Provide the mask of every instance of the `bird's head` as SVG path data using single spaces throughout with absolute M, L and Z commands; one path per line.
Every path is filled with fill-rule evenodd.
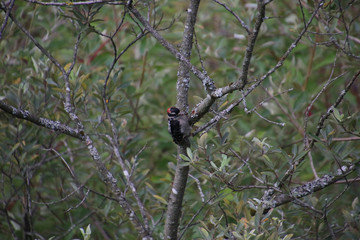
M 177 116 L 180 112 L 181 111 L 177 108 L 175 107 L 171 107 L 167 109 L 167 113 L 169 117 L 173 117 Z

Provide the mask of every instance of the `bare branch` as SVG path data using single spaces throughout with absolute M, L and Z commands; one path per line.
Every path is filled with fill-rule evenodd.
M 198 0 L 190 0 L 190 6 L 187 10 L 187 16 L 184 28 L 183 39 L 180 49 L 180 53 L 190 62 L 191 56 L 191 52 L 193 44 L 194 32 L 195 25 L 198 8 L 200 1 Z M 177 107 L 186 113 L 188 113 L 188 92 L 190 84 L 190 69 L 188 65 L 183 62 L 179 62 L 179 66 L 177 76 L 178 76 L 177 85 Z
M 90 191 L 88 188 L 87 191 L 80 202 L 74 206 L 69 207 L 65 212 L 66 213 L 72 210 L 77 208 L 81 205 L 83 204 L 87 197 Z
M 257 13 L 255 25 L 253 30 L 248 40 L 248 44 L 246 49 L 245 56 L 243 61 L 241 74 L 239 79 L 235 85 L 239 87 L 241 89 L 247 84 L 248 74 L 248 69 L 249 69 L 252 56 L 256 40 L 258 36 L 260 29 L 265 17 L 265 6 L 266 6 L 263 0 L 258 0 L 257 3 Z
M 110 75 L 114 68 L 117 62 L 124 53 L 133 45 L 139 40 L 147 34 L 148 33 L 142 32 L 144 33 L 141 33 L 131 42 L 117 55 L 116 52 L 116 47 L 112 39 L 112 36 L 111 38 L 112 44 L 113 42 L 115 56 L 113 60 L 112 65 L 110 66 L 105 79 L 103 87 L 103 100 L 104 104 L 108 104 L 107 103 L 108 98 L 106 94 L 106 90 L 110 76 Z
M 277 125 L 283 127 L 285 126 L 285 123 L 283 122 L 276 122 L 268 119 L 263 116 L 255 110 L 254 112 L 262 119 L 267 122 L 271 124 Z
M 360 74 L 360 70 L 359 72 L 357 72 L 349 82 L 345 88 L 339 95 L 337 99 L 333 105 L 329 107 L 326 113 L 322 115 L 317 126 L 317 130 L 315 134 L 317 136 L 319 136 L 320 132 L 320 131 L 323 127 L 323 125 L 325 121 L 330 115 L 333 111 L 342 101 L 344 97 L 350 89 L 353 84 L 357 79 Z M 315 140 L 311 141 L 314 142 L 314 141 Z
M 321 190 L 329 186 L 339 180 L 345 177 L 355 171 L 360 162 L 358 162 L 348 166 L 343 166 L 339 169 L 338 169 L 336 173 L 332 175 L 325 175 L 315 180 L 294 188 L 290 189 L 289 193 L 285 193 L 277 195 L 270 199 L 263 199 L 264 213 L 269 212 L 270 208 L 274 208 L 283 205 L 292 201 L 309 195 L 313 193 Z
M 71 136 L 81 140 L 85 140 L 85 138 L 84 134 L 81 130 L 75 129 L 72 128 L 66 125 L 59 122 L 60 121 L 55 121 L 48 119 L 40 117 L 38 117 L 32 114 L 25 110 L 21 110 L 14 107 L 5 103 L 5 102 L 0 100 L 0 109 L 1 109 L 7 113 L 17 118 L 23 119 L 33 123 L 39 126 L 47 128 L 51 130 Z
M 358 55 L 356 55 L 349 51 L 344 48 L 345 47 L 340 46 L 340 44 L 336 41 L 334 40 L 330 42 L 334 43 L 333 44 L 345 54 L 352 58 L 357 59 L 355 60 L 360 60 L 360 56 Z
M 78 129 L 82 130 L 84 128 L 83 125 L 78 117 L 75 112 L 75 107 L 72 105 L 71 100 L 71 91 L 69 78 L 70 74 L 73 69 L 76 62 L 77 52 L 78 54 L 78 48 L 80 41 L 82 33 L 81 30 L 78 34 L 76 43 L 75 44 L 73 56 L 73 60 L 67 72 L 63 73 L 63 75 L 65 83 L 65 99 L 64 108 L 65 110 L 73 121 L 77 124 Z
M 195 182 L 199 191 L 199 192 L 201 199 L 202 202 L 205 202 L 205 196 L 202 190 L 200 181 L 199 180 L 199 179 L 194 176 L 190 174 L 189 175 Z
M 327 219 L 327 209 L 325 206 L 323 212 L 323 217 L 324 221 L 328 228 L 330 233 L 330 235 L 332 239 L 332 240 L 336 240 L 337 239 L 331 226 Z
M 316 15 L 318 11 L 321 7 L 323 5 L 323 1 L 321 1 L 311 16 L 303 30 L 301 31 L 299 35 L 295 40 L 289 47 L 282 57 L 280 59 L 277 64 L 251 86 L 249 87 L 247 92 L 250 91 L 249 93 L 258 86 L 273 73 L 282 66 L 284 62 L 300 41 L 305 33 L 312 22 L 313 19 Z M 217 89 L 213 94 L 213 97 L 221 97 L 235 90 L 234 85 L 235 84 L 221 88 Z M 246 96 L 249 94 L 245 94 Z
M 48 202 L 38 202 L 33 200 L 32 202 L 41 205 L 52 205 L 57 204 L 64 201 L 69 198 L 83 188 L 88 180 L 94 175 L 92 174 L 90 174 L 84 182 L 84 183 L 81 184 L 71 192 L 62 198 L 61 199 Z M 50 150 L 54 151 L 54 149 L 44 149 L 46 150 Z M 91 190 L 87 188 L 87 190 L 91 191 Z
M 332 78 L 333 73 L 335 68 L 336 58 L 335 59 L 332 68 L 332 70 L 329 78 L 322 88 L 314 98 L 309 105 L 306 110 L 304 114 L 304 142 L 305 146 L 308 146 L 308 142 L 307 127 L 309 117 L 309 113 L 311 109 L 315 102 L 319 97 L 325 90 L 329 85 L 337 79 L 343 76 L 344 74 L 344 73 L 334 78 Z
M 2 24 L 0 28 L 0 41 L 2 38 L 2 36 L 8 21 L 9 16 L 14 5 L 14 1 L 16 0 L 11 0 L 9 4 L 9 6 L 7 10 L 5 10 L 6 12 L 5 17 Z
M 3 211 L 5 216 L 6 216 L 7 223 L 9 227 L 11 234 L 11 235 L 13 238 L 13 239 L 17 240 L 19 239 L 15 233 L 15 230 L 13 226 L 13 223 L 16 223 L 16 219 L 14 219 L 10 216 L 8 211 L 7 208 L 3 208 L 5 209 L 1 211 Z
M 310 165 L 315 178 L 316 179 L 318 179 L 319 178 L 315 167 L 313 161 L 312 155 L 310 151 L 309 150 L 308 154 Z
M 122 1 L 104 0 L 99 0 L 85 1 L 71 2 L 65 1 L 67 2 L 46 2 L 35 0 L 24 0 L 30 3 L 33 3 L 46 6 L 63 6 L 82 5 L 90 5 L 102 3 L 110 4 L 115 5 L 125 5 L 126 3 L 126 1 Z

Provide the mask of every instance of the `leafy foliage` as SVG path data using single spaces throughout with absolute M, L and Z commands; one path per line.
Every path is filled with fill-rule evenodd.
M 323 5 L 297 46 L 279 68 L 256 88 L 236 107 L 208 130 L 199 133 L 191 139 L 192 145 L 182 157 L 185 166 L 190 166 L 190 175 L 184 197 L 179 235 L 182 239 L 306 239 L 318 238 L 359 239 L 360 235 L 358 169 L 342 177 L 336 182 L 301 199 L 292 199 L 289 204 L 264 209 L 264 197 L 270 191 L 276 196 L 323 176 L 341 172 L 345 175 L 344 166 L 358 165 L 360 153 L 360 108 L 359 79 L 355 82 L 320 128 L 320 119 L 338 99 L 359 68 L 359 37 L 358 1 L 324 1 Z M 163 237 L 164 219 L 175 170 L 176 148 L 167 131 L 166 109 L 175 104 L 178 61 L 139 22 L 124 5 L 106 4 L 47 6 L 17 0 L 11 14 L 68 72 L 71 68 L 77 50 L 74 67 L 69 75 L 71 104 L 100 155 L 101 161 L 117 180 L 117 185 L 140 220 L 144 221 L 138 202 L 129 184 L 128 175 L 147 211 L 152 235 L 156 240 Z M 85 238 L 104 239 L 137 239 L 138 235 L 125 209 L 120 204 L 110 185 L 106 184 L 85 142 L 59 132 L 44 128 L 1 111 L 0 116 L 1 221 L 0 239 L 20 238 L 61 239 Z M 60 122 L 76 129 L 77 125 L 65 108 L 67 90 L 65 77 L 60 70 L 19 28 L 10 17 L 0 39 L 0 100 L 34 115 Z M 190 62 L 199 69 L 204 67 L 217 86 L 229 86 L 240 78 L 249 36 L 235 17 L 215 1 L 203 1 L 200 6 L 195 27 L 196 36 Z M 275 1 L 268 4 L 265 18 L 256 42 L 249 70 L 249 83 L 242 91 L 235 91 L 219 98 L 204 117 L 193 126 L 194 132 L 235 101 L 242 98 L 245 92 L 281 60 L 283 55 L 299 35 L 316 8 L 318 1 Z M 176 46 L 180 46 L 186 15 L 187 1 L 144 1 L 133 4 L 168 41 Z M 227 5 L 251 28 L 254 24 L 257 11 L 255 1 L 226 1 Z M 195 107 L 206 95 L 201 81 L 191 74 L 189 97 L 190 108 Z M 114 151 L 114 141 L 118 143 L 120 155 L 129 171 L 125 171 Z M 1 25 L 6 17 L 5 3 L 1 3 Z M 295 166 L 288 178 L 284 179 L 291 166 Z M 105 103 L 111 116 L 107 115 Z

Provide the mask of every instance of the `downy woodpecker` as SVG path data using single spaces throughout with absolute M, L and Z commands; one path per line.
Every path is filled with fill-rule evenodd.
M 188 120 L 188 118 L 185 113 L 181 112 L 178 108 L 174 107 L 171 107 L 167 109 L 168 119 L 168 130 L 172 137 L 175 144 L 190 147 L 190 143 L 188 138 L 190 135 L 190 130 L 191 132 L 190 126 Z

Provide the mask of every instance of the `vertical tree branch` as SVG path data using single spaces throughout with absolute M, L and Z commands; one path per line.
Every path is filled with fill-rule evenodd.
M 196 16 L 200 0 L 194 0 L 196 1 L 191 0 L 189 9 L 187 9 L 187 17 L 184 29 L 183 40 L 181 45 L 180 52 L 186 59 L 190 61 L 191 52 L 192 48 L 194 31 L 194 27 L 196 20 Z M 179 67 L 177 75 L 178 76 L 177 85 L 177 107 L 187 113 L 189 108 L 188 105 L 188 91 L 190 83 L 190 68 L 183 62 L 179 62 Z
M 187 155 L 186 150 L 186 146 L 178 146 L 177 166 L 173 184 L 168 203 L 167 215 L 165 225 L 165 239 L 177 239 L 178 228 L 181 214 L 182 203 L 187 181 L 189 169 L 189 166 L 183 166 L 183 161 L 179 154 Z M 194 28 L 200 0 L 190 0 L 190 5 L 187 11 L 187 16 L 185 24 L 183 38 L 180 52 L 186 59 L 190 61 L 191 51 L 193 42 Z M 188 113 L 188 91 L 190 83 L 190 66 L 183 61 L 180 61 L 179 64 L 177 86 L 177 107 L 186 113 Z
M 241 89 L 247 84 L 248 74 L 248 70 L 250 66 L 250 63 L 254 49 L 255 43 L 260 30 L 261 24 L 263 23 L 265 15 L 265 5 L 266 5 L 263 0 L 258 0 L 257 3 L 257 13 L 255 25 L 253 30 L 248 40 L 248 44 L 242 66 L 242 70 L 241 75 L 239 79 L 239 83 L 237 84 L 241 84 L 240 89 Z

